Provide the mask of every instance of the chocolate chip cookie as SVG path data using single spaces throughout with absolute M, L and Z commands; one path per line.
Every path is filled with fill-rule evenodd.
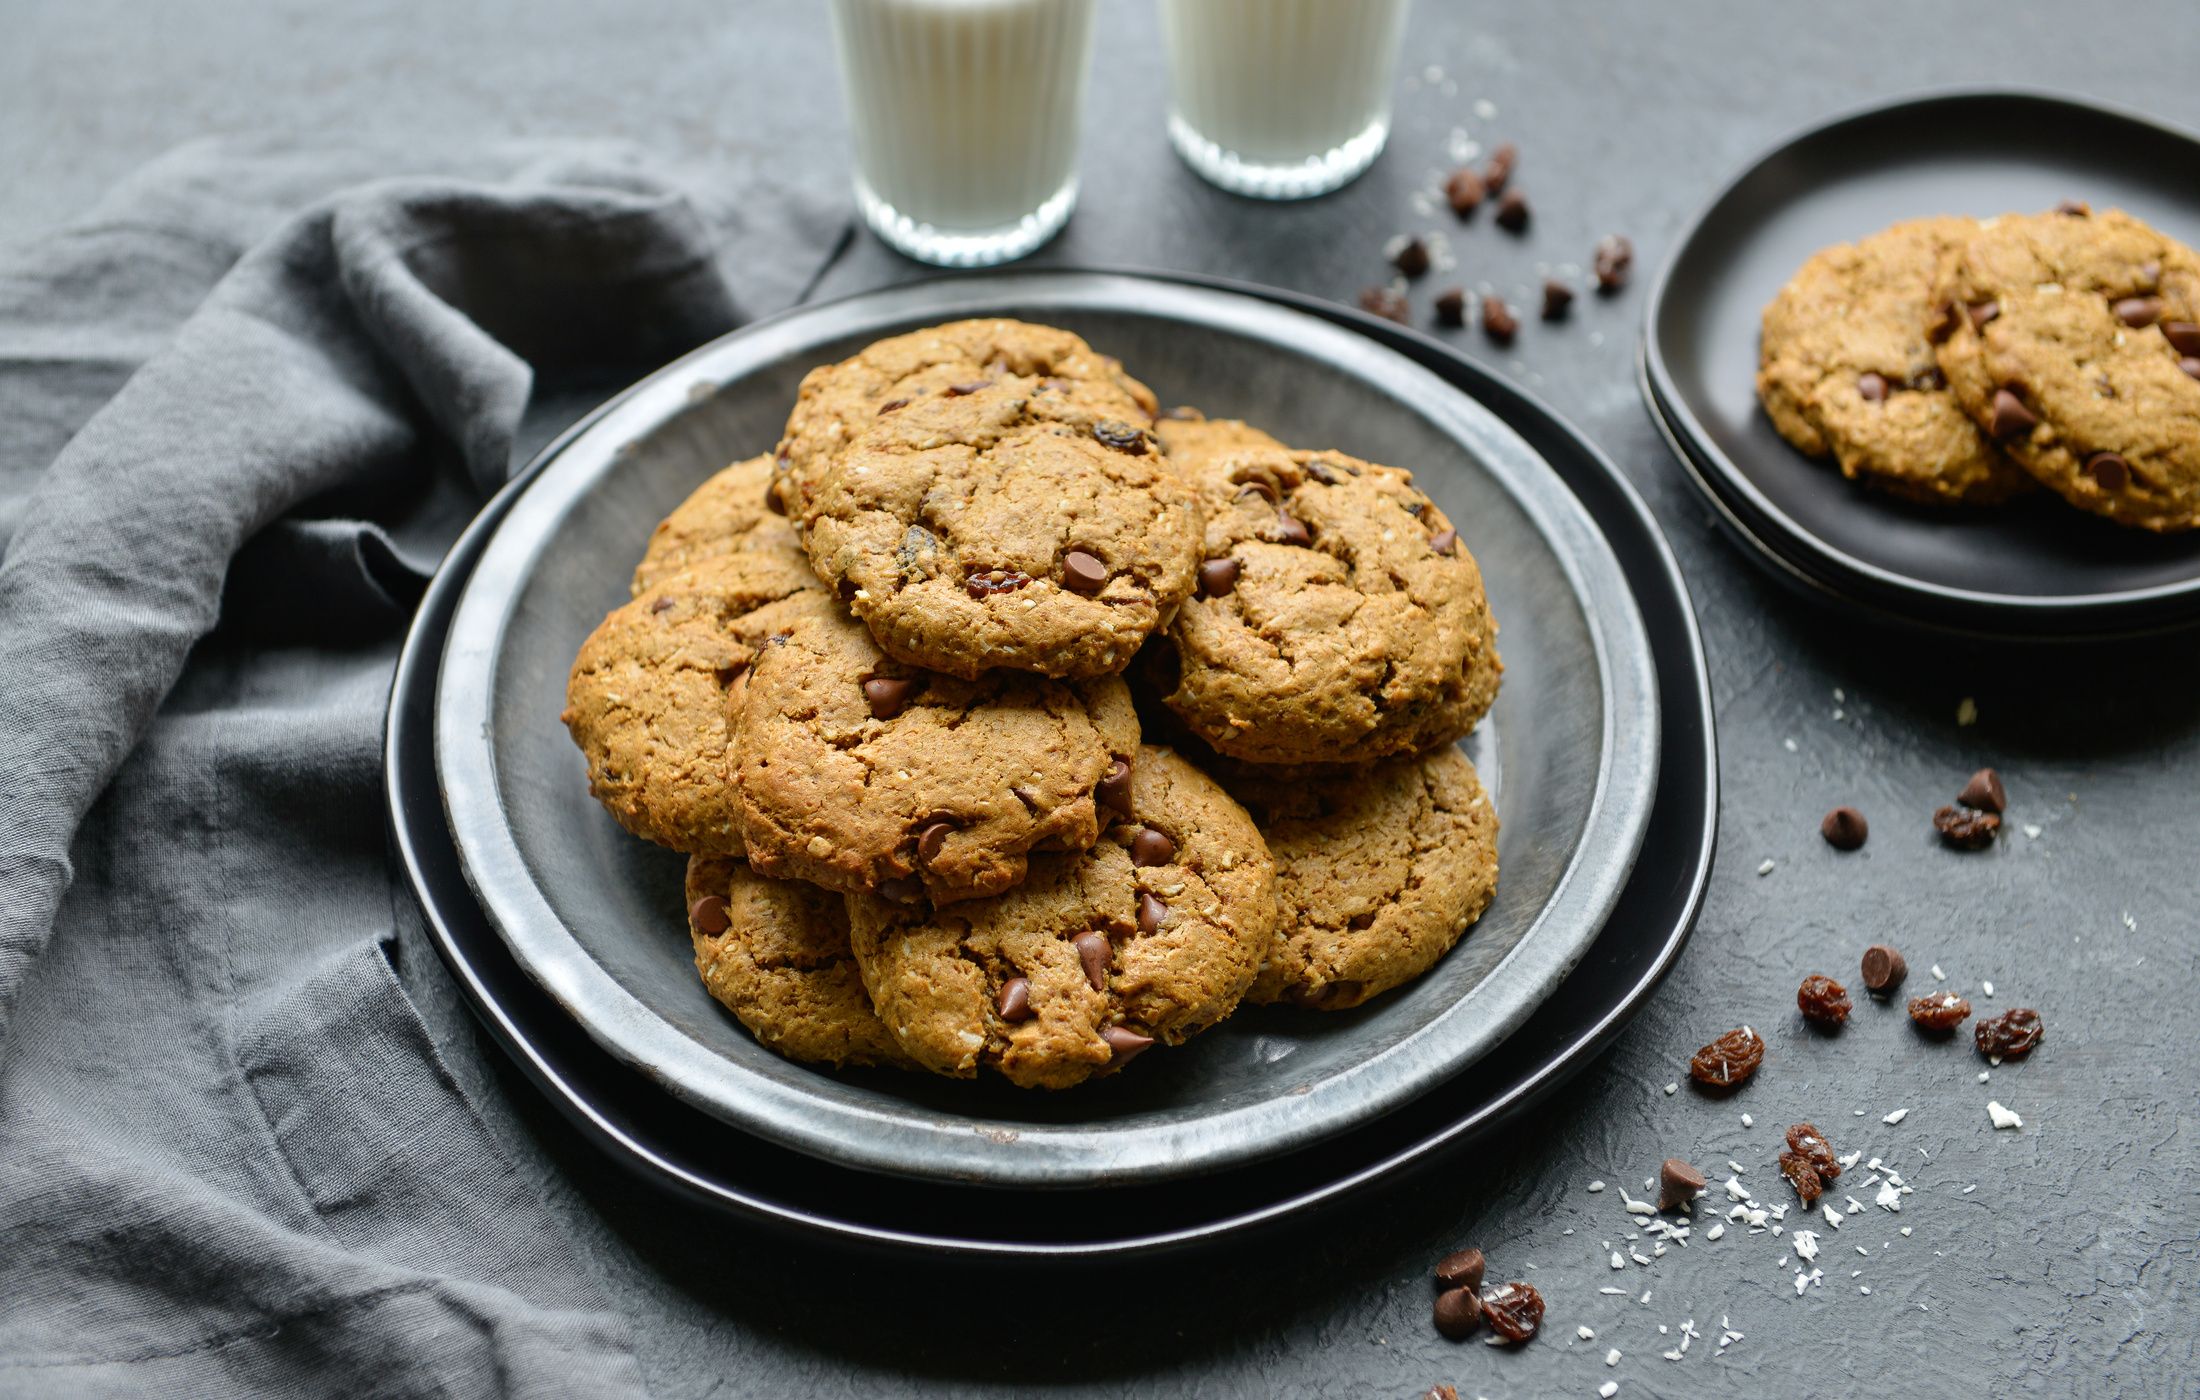
M 1479 569 L 1452 523 L 1413 485 L 1410 473 L 1332 452 L 1295 451 L 1241 422 L 1175 418 L 1157 425 L 1171 463 L 1200 495 L 1205 530 L 1196 597 L 1180 610 L 1151 672 L 1167 706 L 1200 738 L 1226 756 L 1268 763 L 1357 763 L 1443 744 L 1469 732 L 1494 701 L 1502 669 Z
M 698 972 L 711 996 L 733 1013 L 762 1044 L 793 1060 L 837 1066 L 874 1065 L 913 1068 L 914 1064 L 875 1015 L 850 951 L 846 910 L 841 896 L 803 883 L 765 878 L 737 859 L 697 855 L 689 860 L 686 881 L 688 919 Z
M 767 454 L 735 463 L 714 474 L 654 529 L 644 557 L 634 573 L 630 592 L 638 595 L 668 577 L 714 557 L 755 549 L 799 550 L 799 538 L 790 522 L 778 513 L 769 495 L 773 460 Z
M 628 831 L 684 853 L 739 854 L 743 847 L 733 814 L 729 690 L 739 684 L 761 643 L 812 603 L 830 600 L 800 554 L 785 545 L 710 558 L 687 571 L 668 576 L 607 616 L 583 644 L 570 674 L 563 720 L 586 759 L 590 791 Z
M 1908 221 L 1856 242 L 1827 248 L 1811 257 L 1764 310 L 1757 389 L 1762 405 L 1781 435 L 1809 456 L 1833 456 L 1844 476 L 1922 503 L 1992 504 L 2032 487 L 2032 481 L 1976 427 L 1950 391 L 1926 332 L 1937 277 L 1969 240 L 1977 226 L 1968 218 L 1944 217 Z
M 1941 366 L 1963 407 L 2024 469 L 2075 506 L 2125 524 L 2165 533 L 2200 527 L 2200 260 L 2191 249 L 2119 211 L 2089 212 L 2081 205 L 2057 212 L 1984 221 L 1942 282 L 1943 301 L 1933 320 Z
M 1270 943 L 1276 914 L 1274 866 L 1251 818 L 1212 781 L 1169 750 L 1146 746 L 1113 789 L 1115 823 L 1087 853 L 1034 856 L 1026 882 L 1011 891 L 939 914 L 872 896 L 848 896 L 851 942 L 876 1011 L 911 1057 L 936 1072 L 964 1078 L 987 1066 L 1023 1087 L 1063 1088 L 1120 1065 L 1156 1042 L 1174 1044 L 1229 1015 L 1248 987 Z
M 1127 687 L 1117 676 L 1070 683 L 1010 672 L 992 672 L 974 681 L 914 669 L 885 657 L 866 630 L 821 591 L 809 598 L 798 620 L 764 646 L 743 688 L 735 721 L 738 755 L 735 805 L 749 860 L 763 873 L 847 891 L 878 891 L 890 899 L 948 902 L 999 893 L 1024 877 L 1028 853 L 1036 849 L 1081 850 L 1096 841 L 1102 822 L 1095 790 L 1136 751 L 1140 731 Z
M 1449 951 L 1492 901 L 1498 877 L 1498 818 L 1471 762 L 1453 745 L 1425 755 L 1389 760 L 1358 773 L 1309 781 L 1278 780 L 1253 765 L 1218 762 L 1211 771 L 1251 811 L 1276 864 L 1280 913 L 1276 936 L 1247 999 L 1257 1003 L 1285 1002 L 1326 1010 L 1351 1008 L 1422 975 Z

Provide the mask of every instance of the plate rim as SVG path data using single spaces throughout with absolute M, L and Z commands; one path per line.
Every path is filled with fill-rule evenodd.
M 1765 495 L 1707 433 L 1666 364 L 1659 331 L 1672 278 L 1683 257 L 1726 202 L 1770 164 L 1796 146 L 1837 133 L 1841 128 L 1916 108 L 1984 102 L 2016 102 L 2071 109 L 2140 126 L 2188 144 L 2200 155 L 2200 133 L 2120 105 L 2043 86 L 1964 85 L 1915 91 L 1855 106 L 1791 130 L 1742 164 L 1694 214 L 1664 260 L 1646 301 L 1640 347 L 1640 385 L 1654 418 L 1662 415 L 1692 449 L 1702 472 L 1714 474 L 1777 533 L 1834 569 L 1852 574 L 1895 597 L 1922 598 L 1969 615 L 1965 626 L 1889 609 L 1896 616 L 1971 635 L 2006 636 L 2010 627 L 1993 625 L 1992 614 L 2014 614 L 2006 621 L 2056 624 L 2046 635 L 2058 635 L 2119 613 L 2184 602 L 2200 609 L 2200 577 L 2142 588 L 2073 595 L 1995 593 L 1929 582 L 1859 559 L 1803 527 Z M 1708 496 L 1712 485 L 1693 469 L 1687 473 Z M 1768 548 L 1787 568 L 1801 567 Z M 1727 508 L 1715 495 L 1711 503 L 1725 515 Z M 1843 602 L 1860 602 L 1836 591 Z
M 673 361 L 629 389 L 549 454 L 494 528 L 458 598 L 438 678 L 434 743 L 450 827 L 470 886 L 516 958 L 604 1049 L 735 1128 L 841 1165 L 900 1176 L 1027 1189 L 1160 1180 L 1239 1165 L 1309 1145 L 1409 1102 L 1493 1049 L 1547 997 L 1603 928 L 1638 852 L 1656 787 L 1657 682 L 1646 630 L 1615 556 L 1581 501 L 1508 424 L 1408 356 L 1302 312 L 1241 293 L 1176 283 L 1157 308 L 1153 280 L 1124 274 L 1046 271 L 946 279 L 874 290 L 741 328 Z M 1603 752 L 1579 840 L 1546 901 L 1476 989 L 1391 1046 L 1296 1095 L 1276 1096 L 1190 1120 L 1133 1126 L 942 1115 L 829 1100 L 710 1052 L 602 969 L 555 914 L 527 866 L 503 807 L 485 727 L 492 715 L 494 662 L 522 584 L 560 520 L 600 482 L 626 444 L 675 416 L 704 381 L 720 389 L 794 344 L 1006 308 L 1164 315 L 1325 346 L 1324 354 L 1453 436 L 1479 435 L 1478 458 L 1540 532 L 1581 607 L 1599 670 Z M 1559 927 L 1575 930 L 1564 946 L 1548 942 Z

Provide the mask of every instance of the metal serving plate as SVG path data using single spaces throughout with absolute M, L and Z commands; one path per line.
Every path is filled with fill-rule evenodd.
M 1028 1188 L 1144 1183 L 1251 1162 L 1317 1143 L 1408 1103 L 1492 1050 L 1539 1005 L 1593 942 L 1627 879 L 1656 793 L 1659 695 L 1650 645 L 1623 572 L 1593 520 L 1550 467 L 1500 419 L 1410 360 L 1339 327 L 1247 295 L 1112 274 L 1023 274 L 917 284 L 798 312 L 706 346 L 642 382 L 564 444 L 509 506 L 458 601 L 438 678 L 434 747 L 450 828 L 469 884 L 515 958 L 600 1045 L 696 1107 L 746 1132 L 844 1166 L 925 1179 Z M 566 668 L 585 633 L 625 595 L 625 579 L 652 524 L 718 466 L 771 444 L 802 372 L 886 334 L 970 315 L 1012 315 L 1065 325 L 1123 359 L 1165 399 L 1257 421 L 1284 438 L 1411 466 L 1480 560 L 1500 623 L 1508 676 L 1497 708 L 1468 745 L 1500 810 L 1503 875 L 1497 900 L 1462 946 L 1413 986 L 1356 1012 L 1328 1015 L 1249 1008 L 1186 1048 L 1143 1059 L 1134 1072 L 1058 1096 L 890 1073 L 830 1073 L 787 1062 L 758 1046 L 699 986 L 680 908 L 680 858 L 629 838 L 586 797 L 579 758 L 558 722 Z

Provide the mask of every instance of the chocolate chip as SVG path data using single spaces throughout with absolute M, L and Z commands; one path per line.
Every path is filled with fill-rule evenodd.
M 1875 993 L 1885 993 L 1897 986 L 1905 979 L 1907 970 L 1906 961 L 1900 952 L 1889 945 L 1873 944 L 1866 948 L 1861 960 L 1861 976 L 1866 989 Z
M 2180 355 L 2200 357 L 2200 324 L 2188 321 L 2163 321 L 2158 324 L 2163 335 Z
M 1141 933 L 1150 936 L 1158 931 L 1169 907 L 1162 901 L 1150 893 L 1140 893 L 1137 921 Z
M 1486 1263 L 1483 1251 L 1470 1247 L 1451 1252 L 1438 1262 L 1434 1270 L 1434 1279 L 1444 1288 L 1479 1289 L 1485 1274 Z
M 903 711 L 919 687 L 919 683 L 911 679 L 888 677 L 876 677 L 862 682 L 862 688 L 872 717 L 879 720 L 891 720 Z
M 2114 301 L 2111 309 L 2118 319 L 2131 328 L 2142 328 L 2154 324 L 2161 316 L 2165 306 L 2162 298 L 2155 296 L 2133 296 Z
M 1105 564 L 1097 557 L 1083 550 L 1072 550 L 1065 554 L 1062 561 L 1063 584 L 1071 591 L 1086 596 L 1097 594 L 1107 582 L 1109 574 Z
M 1118 1067 L 1124 1065 L 1155 1043 L 1153 1038 L 1136 1032 L 1122 1026 L 1110 1026 L 1100 1030 L 1101 1037 L 1110 1046 L 1112 1053 L 1111 1066 Z
M 1502 191 L 1518 163 L 1519 156 L 1517 148 L 1513 143 L 1507 142 L 1499 145 L 1492 153 L 1484 168 L 1482 180 L 1489 194 L 1495 195 Z
M 1145 455 L 1147 445 L 1144 433 L 1137 426 L 1118 420 L 1104 420 L 1094 425 L 1092 430 L 1094 437 L 1105 446 L 1132 455 Z
M 1071 941 L 1080 958 L 1087 980 L 1096 991 L 1105 991 L 1111 952 L 1107 938 L 1099 932 L 1089 930 L 1076 936 Z
M 1231 558 L 1204 560 L 1197 570 L 1198 589 L 1201 596 L 1211 598 L 1225 596 L 1233 590 L 1241 572 L 1241 566 L 1237 560 Z
M 676 606 L 675 600 L 669 596 L 656 599 L 652 604 L 649 610 L 651 614 L 661 614 L 670 610 Z
M 1957 801 L 1970 807 L 1998 814 L 2006 811 L 2006 794 L 2005 787 L 1997 772 L 1991 768 L 1983 768 L 1973 775 L 1959 794 Z
M 1600 240 L 1593 249 L 1592 266 L 1600 293 L 1610 294 L 1617 291 L 1625 285 L 1631 266 L 1633 251 L 1631 243 L 1626 237 L 1614 234 Z
M 1155 828 L 1148 826 L 1141 828 L 1133 838 L 1131 849 L 1135 866 L 1159 866 L 1171 863 L 1176 855 L 1176 844 L 1169 836 Z
M 1544 280 L 1541 318 L 1546 321 L 1556 321 L 1566 318 L 1575 293 L 1566 283 L 1554 278 Z
M 1306 547 L 1311 545 L 1311 533 L 1304 523 L 1287 513 L 1279 511 L 1278 518 L 1279 542 L 1293 546 Z
M 946 837 L 956 829 L 954 823 L 946 820 L 936 820 L 923 827 L 916 840 L 919 859 L 928 864 L 936 860 L 942 850 Z
M 1874 372 L 1865 372 L 1857 379 L 1857 389 L 1859 394 L 1865 401 L 1875 403 L 1884 402 L 1890 391 L 1889 381 L 1881 374 Z
M 947 387 L 943 392 L 945 397 L 957 397 L 973 394 L 991 386 L 991 380 L 980 380 L 954 384 Z
M 1430 546 L 1436 554 L 1447 557 L 1453 554 L 1457 545 L 1458 537 L 1455 529 L 1447 527 L 1433 534 L 1430 540 Z
M 881 897 L 900 904 L 913 904 L 922 899 L 924 891 L 921 881 L 907 877 L 890 877 L 879 882 L 875 890 Z
M 1401 273 L 1410 278 L 1416 278 L 1427 272 L 1431 264 L 1430 253 L 1424 241 L 1417 237 L 1410 237 L 1392 255 L 1391 260 Z
M 1678 1158 L 1668 1158 L 1660 1166 L 1659 1181 L 1660 1192 L 1658 1206 L 1660 1210 L 1670 1210 L 1694 1200 L 1706 1185 L 1706 1176 L 1687 1162 Z
M 1433 1306 L 1432 1319 L 1436 1330 L 1449 1340 L 1462 1340 L 1478 1329 L 1482 1320 L 1482 1307 L 1474 1290 L 1466 1287 L 1447 1289 L 1439 1294 Z
M 2090 206 L 2083 201 L 2073 200 L 2064 200 L 2056 207 L 2056 212 L 2063 215 L 2077 217 L 2090 217 Z
M 1466 321 L 1466 294 L 1463 288 L 1453 287 L 1442 291 L 1434 300 L 1434 312 L 1438 323 L 1450 327 L 1463 327 Z
M 1113 760 L 1109 769 L 1096 786 L 1095 797 L 1099 804 L 1126 816 L 1131 815 L 1131 792 L 1132 768 L 1129 761 L 1120 758 Z
M 1488 194 L 1483 179 L 1471 169 L 1462 167 L 1454 172 L 1446 182 L 1445 193 L 1453 212 L 1462 219 L 1471 215 Z
M 1486 335 L 1494 342 L 1501 345 L 1509 345 L 1517 333 L 1518 321 L 1505 303 L 1495 296 L 1486 296 L 1482 302 L 1482 327 Z
M 1821 822 L 1821 835 L 1828 844 L 1841 851 L 1852 851 L 1862 847 L 1868 836 L 1868 824 L 1862 813 L 1852 806 L 1839 806 L 1828 812 Z
M 2015 392 L 2007 388 L 1996 389 L 1992 404 L 1991 433 L 1997 440 L 2008 440 L 2027 435 L 2039 422 L 2038 418 Z
M 1271 504 L 1278 500 L 1278 493 L 1274 485 L 1264 480 L 1254 479 L 1241 483 L 1234 499 L 1239 502 L 1256 496 Z
M 881 404 L 876 411 L 877 416 L 885 416 L 905 407 L 912 401 L 908 398 L 904 397 L 887 401 Z
M 2179 367 L 2187 376 L 2200 381 L 2200 355 L 2182 357 L 2179 362 Z
M 690 906 L 689 915 L 692 926 L 700 932 L 712 935 L 723 932 L 730 926 L 730 914 L 726 902 L 718 896 L 706 895 L 694 901 Z
M 1937 345 L 1943 342 L 1952 334 L 1959 324 L 1959 314 L 1957 305 L 1952 299 L 1940 303 L 1934 310 L 1926 328 L 1927 339 L 1931 343 Z
M 775 481 L 764 493 L 765 505 L 770 512 L 783 517 L 787 515 L 787 506 L 781 495 L 779 483 Z
M 1389 286 L 1375 286 L 1364 289 L 1359 295 L 1359 305 L 1362 310 L 1370 314 L 1402 324 L 1410 324 L 1410 306 L 1404 294 Z
M 1982 331 L 1984 327 L 1998 317 L 2001 311 L 1998 302 L 1991 300 L 1970 305 L 1965 309 L 1974 331 Z
M 1932 822 L 1945 843 L 1959 849 L 1977 850 L 1991 846 L 2002 821 L 1997 814 L 1952 805 L 1939 808 Z
M 1510 232 L 1518 233 L 1526 229 L 1531 217 L 1529 205 L 1521 191 L 1514 189 L 1506 192 L 1499 200 L 1494 218 L 1498 226 Z
M 997 1011 L 1002 1020 L 1015 1023 L 1030 1019 L 1033 1013 L 1030 1003 L 1030 984 L 1027 978 L 1018 976 L 1009 979 L 1001 986 L 997 999 Z

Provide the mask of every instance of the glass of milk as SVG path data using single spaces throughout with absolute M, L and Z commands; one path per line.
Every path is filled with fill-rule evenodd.
M 1273 199 L 1301 199 L 1338 188 L 1365 170 L 1381 151 L 1389 132 L 1391 81 L 1409 0 L 1158 0 L 1173 82 L 1168 134 L 1181 157 L 1203 177 L 1232 192 Z
M 855 149 L 855 196 L 867 222 L 888 244 L 916 259 L 947 266 L 983 266 L 1022 257 L 1051 238 L 1066 223 L 1077 198 L 1076 159 L 1079 119 L 1093 27 L 1093 0 L 832 0 L 831 11 Z

